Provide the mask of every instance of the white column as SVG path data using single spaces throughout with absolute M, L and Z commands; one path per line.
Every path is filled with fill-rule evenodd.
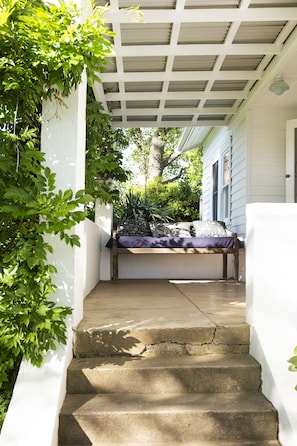
M 297 383 L 297 373 L 288 372 L 288 360 L 293 354 L 293 350 L 297 343 L 297 208 L 297 204 L 274 204 L 258 203 L 247 205 L 247 231 L 246 264 L 247 320 L 251 326 L 251 353 L 260 363 L 262 367 L 263 391 L 278 411 L 280 424 L 280 442 L 285 446 L 295 446 L 297 442 L 297 414 L 296 410 L 297 394 L 294 388 Z
M 42 131 L 42 150 L 46 155 L 46 163 L 56 174 L 56 185 L 58 190 L 72 189 L 74 193 L 78 190 L 84 189 L 85 179 L 85 143 L 86 125 L 85 120 L 86 98 L 86 82 L 85 77 L 77 90 L 73 92 L 69 98 L 63 98 L 62 104 L 58 101 L 48 102 L 44 104 Z M 80 320 L 82 316 L 83 273 L 85 269 L 83 248 L 73 248 L 61 241 L 56 235 L 49 240 L 54 248 L 54 253 L 50 261 L 53 261 L 59 272 L 54 277 L 55 282 L 58 286 L 56 297 L 59 303 L 74 308 L 73 322 L 75 326 Z M 81 243 L 84 243 L 83 223 L 76 226 L 72 231 L 81 238 Z

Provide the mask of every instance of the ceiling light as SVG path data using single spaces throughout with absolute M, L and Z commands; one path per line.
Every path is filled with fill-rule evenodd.
M 289 85 L 280 77 L 273 81 L 269 88 L 269 90 L 279 96 L 289 89 Z

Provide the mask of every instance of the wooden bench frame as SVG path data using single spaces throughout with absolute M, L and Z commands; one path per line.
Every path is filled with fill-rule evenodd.
M 238 280 L 239 274 L 239 242 L 236 234 L 226 229 L 226 235 L 234 237 L 234 241 L 233 248 L 151 248 L 147 247 L 143 248 L 117 248 L 117 232 L 113 231 L 112 258 L 112 264 L 113 280 L 118 280 L 118 258 L 120 254 L 193 254 L 221 254 L 223 259 L 222 262 L 222 275 L 223 279 L 227 279 L 227 256 L 231 253 L 234 257 L 234 280 Z

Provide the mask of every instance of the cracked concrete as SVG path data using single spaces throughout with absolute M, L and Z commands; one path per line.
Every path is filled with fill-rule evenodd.
M 248 351 L 249 335 L 249 327 L 245 320 L 245 287 L 242 283 L 226 281 L 181 281 L 159 280 L 120 280 L 115 282 L 100 282 L 85 299 L 84 308 L 84 318 L 75 331 L 75 353 L 77 357 L 97 355 L 101 356 L 112 355 L 135 356 L 160 355 L 203 355 L 209 353 L 224 353 L 229 352 L 240 353 Z

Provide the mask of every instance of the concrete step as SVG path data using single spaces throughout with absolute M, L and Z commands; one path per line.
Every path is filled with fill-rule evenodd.
M 219 354 L 234 353 L 248 353 L 249 347 L 249 335 L 250 329 L 247 323 L 217 326 L 206 319 L 201 327 L 197 323 L 192 326 L 179 328 L 166 326 L 162 327 L 140 326 L 124 328 L 100 326 L 91 325 L 87 320 L 82 321 L 79 325 L 74 334 L 74 357 L 89 357 L 96 356 L 105 357 L 118 355 L 135 356 L 192 355 L 203 355 L 213 353 Z
M 237 441 L 235 443 L 230 441 L 197 441 L 191 442 L 182 443 L 182 446 L 239 446 Z M 241 441 L 240 446 L 281 446 L 280 442 L 276 440 L 269 441 Z M 126 443 L 121 442 L 117 443 L 104 442 L 100 441 L 99 443 L 92 443 L 92 446 L 139 446 L 139 443 L 130 442 Z M 158 442 L 153 444 L 151 442 L 147 443 L 148 442 L 142 442 L 140 446 L 181 446 L 181 443 L 177 443 L 167 442 L 165 444 L 164 440 L 162 443 Z M 61 444 L 58 446 L 86 446 L 78 443 L 70 445 Z
M 154 442 L 154 445 L 150 442 L 142 442 L 141 446 L 239 446 L 239 445 L 238 442 L 204 441 L 197 441 L 193 442 L 174 443 L 170 442 Z M 271 441 L 255 441 L 249 442 L 241 441 L 240 446 L 282 446 L 276 439 Z M 140 446 L 139 443 L 131 442 L 124 443 L 122 442 L 113 443 L 107 442 L 103 442 L 99 441 L 101 442 L 96 442 L 92 443 L 92 446 Z M 71 445 L 61 444 L 58 446 L 84 446 L 86 445 L 76 443 Z
M 250 442 L 259 445 L 260 441 L 277 440 L 277 425 L 275 411 L 271 405 L 261 394 L 239 393 L 211 394 L 202 393 L 194 394 L 159 394 L 103 394 L 67 395 L 60 416 L 60 444 L 67 445 L 114 444 L 145 444 L 166 442 L 171 445 L 189 443 L 197 444 L 204 441 L 217 441 L 221 445 L 225 442 L 237 443 Z
M 250 355 L 244 354 L 231 355 L 180 356 L 173 356 L 153 358 L 94 358 L 74 359 L 68 368 L 67 387 L 67 393 L 78 393 L 165 393 L 234 392 L 258 392 L 260 387 L 260 368 L 258 364 Z

